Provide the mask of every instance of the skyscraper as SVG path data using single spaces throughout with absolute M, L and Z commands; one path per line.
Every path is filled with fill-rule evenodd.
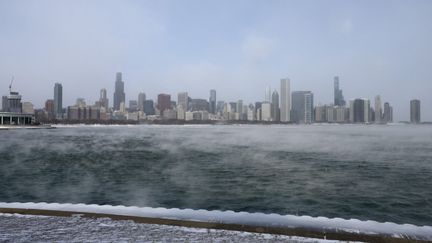
M 163 111 L 171 108 L 171 98 L 169 94 L 159 94 L 158 97 L 158 102 L 157 107 L 160 112 L 163 113 Z
M 178 105 L 183 107 L 183 109 L 185 112 L 189 110 L 189 100 L 188 93 L 186 92 L 182 92 L 178 93 L 178 99 L 177 101 Z
M 382 110 L 382 106 L 381 99 L 379 95 L 378 94 L 375 98 L 375 123 L 381 123 L 382 121 L 382 115 L 383 117 Z
M 101 89 L 100 94 L 100 100 L 99 98 L 100 106 L 104 108 L 106 109 L 104 110 L 108 110 L 109 106 L 109 101 L 107 97 L 107 90 L 105 89 Z
M 312 92 L 308 91 L 294 91 L 296 92 L 292 92 L 292 107 L 291 112 L 292 114 L 291 121 L 297 123 L 305 123 L 309 124 L 312 123 L 313 119 L 313 96 Z
M 345 104 L 346 104 L 344 99 L 342 90 L 339 87 L 339 78 L 340 77 L 336 76 L 334 78 L 334 105 L 337 106 L 345 106 Z
M 138 95 L 138 109 L 139 111 L 143 111 L 144 113 L 144 103 L 146 99 L 146 97 L 145 93 L 141 92 Z
M 383 118 L 383 122 L 386 123 L 393 122 L 393 109 L 387 101 L 385 104 L 384 102 L 384 109 Z
M 280 117 L 279 102 L 279 95 L 277 91 L 275 89 L 272 94 L 272 120 L 278 122 L 280 121 Z
M 117 72 L 116 75 L 115 89 L 114 96 L 114 110 L 120 110 L 120 105 L 122 102 L 125 103 L 124 83 L 122 80 L 122 74 L 121 72 Z
M 210 113 L 215 114 L 216 114 L 216 90 L 212 89 L 211 91 L 210 89 L 210 96 L 209 101 L 210 109 Z
M 281 99 L 280 110 L 280 116 L 281 122 L 289 122 L 290 120 L 291 99 L 290 86 L 290 81 L 287 77 L 286 79 L 281 79 L 281 86 L 280 95 Z
M 54 90 L 54 116 L 57 118 L 61 118 L 63 114 L 62 99 L 62 84 L 58 83 L 55 83 Z
M 420 100 L 415 99 L 410 101 L 410 119 L 411 123 L 417 124 L 421 122 L 421 119 Z
M 356 99 L 351 102 L 350 103 L 350 118 L 351 122 L 356 123 L 367 123 L 371 120 L 369 120 L 370 106 L 370 101 L 366 99 Z
M 271 87 L 266 87 L 265 92 L 265 102 L 271 103 Z

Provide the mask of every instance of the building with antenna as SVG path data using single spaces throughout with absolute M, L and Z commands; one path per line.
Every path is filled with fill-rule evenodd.
M 0 125 L 31 125 L 34 120 L 34 114 L 23 114 L 22 109 L 21 95 L 17 92 L 12 91 L 12 86 L 14 79 L 13 77 L 9 86 L 9 95 L 2 97 L 2 110 L 0 113 Z

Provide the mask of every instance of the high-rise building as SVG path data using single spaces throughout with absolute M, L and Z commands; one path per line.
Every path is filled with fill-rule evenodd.
M 263 101 L 270 103 L 271 103 L 271 87 L 266 87 L 265 92 L 265 100 Z
M 280 117 L 279 100 L 279 95 L 277 91 L 275 89 L 272 94 L 272 120 L 278 122 L 280 121 Z
M 189 110 L 189 100 L 188 93 L 186 92 L 182 92 L 178 93 L 178 99 L 177 101 L 178 105 L 183 107 L 183 109 L 185 112 Z
M 367 123 L 371 120 L 369 119 L 370 115 L 370 101 L 366 99 L 356 99 L 350 102 L 350 121 L 354 123 Z
M 393 122 L 393 109 L 388 102 L 385 102 L 384 105 L 383 122 L 385 123 L 389 123 Z
M 342 90 L 339 87 L 339 78 L 340 77 L 336 76 L 334 78 L 334 105 L 337 106 L 345 106 L 345 104 L 346 104 L 344 99 Z
M 192 99 L 191 106 L 191 111 L 207 111 L 208 113 L 209 107 L 209 102 L 207 100 L 203 99 Z
M 292 92 L 292 98 L 291 121 L 295 123 L 305 123 L 309 124 L 312 123 L 313 119 L 313 96 L 312 92 L 308 91 L 294 91 L 296 92 Z
M 102 90 L 101 88 L 99 102 L 101 107 L 102 107 L 107 111 L 109 107 L 109 99 L 107 97 L 107 91 L 104 87 Z
M 8 100 L 7 96 L 2 96 L 2 110 L 3 112 L 7 112 L 8 110 Z
M 45 103 L 45 108 L 44 108 L 47 115 L 48 120 L 49 119 L 53 119 L 54 117 L 54 100 L 50 99 L 48 99 Z
M 263 102 L 261 105 L 261 120 L 264 121 L 270 121 L 272 120 L 271 115 L 271 103 L 269 102 Z
M 144 113 L 147 115 L 155 115 L 154 103 L 153 100 L 145 100 L 144 103 Z
M 171 98 L 169 94 L 159 94 L 158 97 L 158 102 L 157 107 L 160 112 L 163 113 L 163 111 L 171 108 Z
M 123 83 L 122 77 L 122 73 L 121 72 L 117 72 L 116 75 L 115 87 L 114 98 L 114 110 L 120 110 L 120 104 L 125 102 L 124 81 Z
M 382 121 L 383 114 L 382 113 L 382 107 L 381 98 L 378 94 L 375 98 L 375 123 L 381 123 Z
M 410 119 L 411 123 L 415 123 L 416 124 L 421 122 L 421 106 L 420 100 L 415 99 L 410 101 Z
M 237 108 L 236 106 L 236 111 L 239 115 L 239 119 L 242 120 L 243 120 L 243 117 L 242 116 L 244 112 L 243 109 L 243 100 L 238 100 L 238 102 L 236 104 Z
M 134 112 L 138 110 L 138 104 L 137 100 L 130 100 L 129 103 L 129 112 Z
M 209 107 L 210 105 L 209 109 L 210 107 L 209 111 L 210 110 L 209 112 L 213 114 L 216 114 L 216 90 L 212 89 L 211 91 L 210 89 Z
M 54 114 L 56 118 L 60 118 L 63 116 L 62 95 L 62 84 L 58 83 L 55 83 L 54 90 Z
M 281 79 L 281 86 L 280 95 L 281 99 L 280 106 L 280 118 L 281 122 L 288 122 L 292 119 L 290 118 L 291 102 L 290 82 L 290 81 L 287 77 L 286 79 Z
M 141 91 L 138 95 L 138 110 L 140 111 L 144 111 L 144 102 L 146 99 L 146 94 L 142 92 Z

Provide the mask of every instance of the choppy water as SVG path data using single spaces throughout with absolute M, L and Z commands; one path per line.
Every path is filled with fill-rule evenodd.
M 65 127 L 49 130 L 12 130 L 0 131 L 0 202 L 59 202 L 146 206 L 154 207 L 231 210 L 238 211 L 350 218 L 422 225 L 432 225 L 432 152 L 432 126 L 365 126 L 346 125 L 342 126 L 97 126 Z

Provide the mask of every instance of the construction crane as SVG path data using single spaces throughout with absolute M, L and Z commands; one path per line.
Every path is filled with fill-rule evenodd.
M 11 81 L 9 87 L 9 91 L 12 92 L 12 85 L 14 80 L 14 76 L 12 76 Z

